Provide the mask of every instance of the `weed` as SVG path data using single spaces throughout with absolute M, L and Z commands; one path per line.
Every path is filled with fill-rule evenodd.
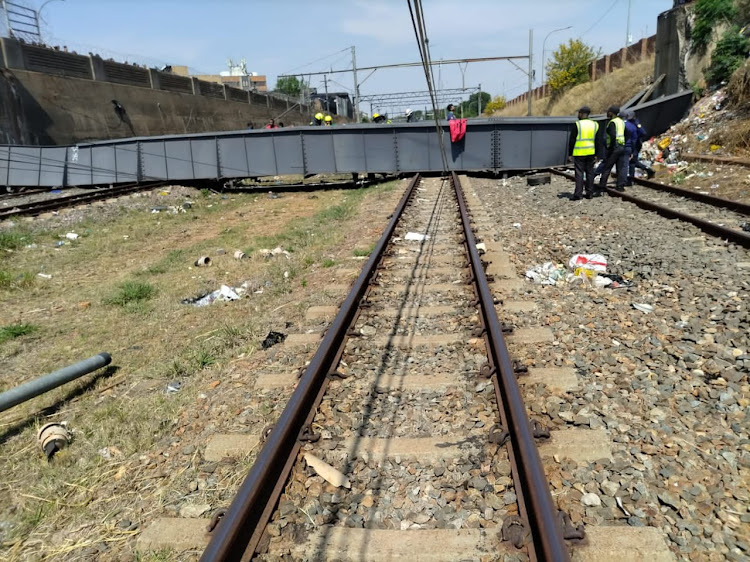
M 31 236 L 27 234 L 16 232 L 0 232 L 0 251 L 7 250 L 11 251 L 16 250 L 26 245 L 31 243 Z
M 322 263 L 322 267 L 327 268 L 333 267 L 336 263 L 333 259 L 325 258 Z
M 208 349 L 201 348 L 193 352 L 192 359 L 194 364 L 197 370 L 200 370 L 216 363 L 217 357 Z
M 27 324 L 13 324 L 0 327 L 0 344 L 13 339 L 26 335 L 32 334 L 38 330 L 38 326 Z
M 0 289 L 11 290 L 29 288 L 35 283 L 35 277 L 32 273 L 28 272 L 13 273 L 12 271 L 5 269 L 0 269 Z
M 684 183 L 686 179 L 686 174 L 685 174 L 681 172 L 678 172 L 673 175 L 672 180 L 675 185 L 680 185 Z
M 117 291 L 104 300 L 105 304 L 123 307 L 144 302 L 156 296 L 157 290 L 152 284 L 135 281 L 127 281 L 119 285 Z
M 306 278 L 303 278 L 301 281 L 301 286 L 304 288 L 308 287 L 307 286 L 307 282 Z
M 172 250 L 161 260 L 138 273 L 138 275 L 157 275 L 166 273 L 173 265 L 183 260 L 185 254 L 185 250 Z
M 200 191 L 201 195 L 206 198 L 210 197 L 211 193 L 211 191 L 210 190 L 206 188 L 202 188 Z
M 372 245 L 367 248 L 363 249 L 359 248 L 355 248 L 353 251 L 353 255 L 356 257 L 364 257 L 369 256 L 374 250 L 376 245 L 374 242 Z

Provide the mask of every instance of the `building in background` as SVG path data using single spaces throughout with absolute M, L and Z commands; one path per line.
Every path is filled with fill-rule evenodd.
M 191 75 L 187 66 L 177 65 L 171 65 L 172 73 L 181 76 L 191 76 L 201 80 L 230 86 L 247 91 L 264 92 L 268 92 L 266 76 L 253 72 L 247 72 L 246 59 L 241 59 L 237 65 L 229 58 L 228 63 L 229 70 L 220 72 L 219 74 L 203 75 Z
M 310 96 L 311 102 L 322 111 L 332 115 L 336 115 L 349 118 L 353 118 L 353 106 L 348 93 L 342 92 L 321 93 L 314 89 L 310 89 Z

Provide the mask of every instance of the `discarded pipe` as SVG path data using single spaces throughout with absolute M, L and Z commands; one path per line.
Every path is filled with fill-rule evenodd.
M 100 353 L 94 356 L 69 366 L 40 377 L 0 394 L 0 412 L 47 392 L 57 387 L 110 364 L 112 359 L 109 353 Z
M 211 262 L 211 258 L 207 256 L 201 256 L 196 260 L 194 265 L 197 267 L 205 267 L 209 266 Z
M 240 250 L 238 250 L 234 252 L 234 258 L 238 260 L 241 260 L 247 257 L 245 253 L 242 251 Z

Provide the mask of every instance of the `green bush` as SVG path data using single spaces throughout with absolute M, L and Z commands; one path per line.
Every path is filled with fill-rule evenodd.
M 737 10 L 734 4 L 733 0 L 696 0 L 694 9 L 695 17 L 695 23 L 692 32 L 692 42 L 691 47 L 694 52 L 701 53 L 705 53 L 712 36 L 713 31 L 716 25 L 722 21 L 732 22 L 737 16 Z
M 150 299 L 157 294 L 157 289 L 151 284 L 134 281 L 128 281 L 119 285 L 117 291 L 110 296 L 105 300 L 105 304 L 113 305 L 123 307 L 133 304 L 137 304 Z
M 705 71 L 705 77 L 709 85 L 716 85 L 728 80 L 731 76 L 744 62 L 750 48 L 750 42 L 739 33 L 739 28 L 734 27 L 723 34 L 721 38 L 718 42 L 715 50 L 712 55 L 710 67 Z
M 38 330 L 37 326 L 29 324 L 14 324 L 0 327 L 0 344 L 13 339 L 26 335 L 32 334 Z

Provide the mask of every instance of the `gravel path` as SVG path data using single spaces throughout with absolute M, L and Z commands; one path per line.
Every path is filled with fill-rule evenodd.
M 693 226 L 665 219 L 618 199 L 607 197 L 570 203 L 573 182 L 553 176 L 551 185 L 529 188 L 523 177 L 497 181 L 473 179 L 471 185 L 497 222 L 496 231 L 514 259 L 519 276 L 532 266 L 549 261 L 566 264 L 575 253 L 600 253 L 608 257 L 608 272 L 634 276 L 629 288 L 613 289 L 564 284 L 549 286 L 529 282 L 520 293 L 539 304 L 537 313 L 517 315 L 516 322 L 536 321 L 552 328 L 556 339 L 547 351 L 523 358 L 529 366 L 575 367 L 582 382 L 580 391 L 554 394 L 540 385 L 531 390 L 537 400 L 528 407 L 556 428 L 582 426 L 607 429 L 613 440 L 613 458 L 584 466 L 564 462 L 558 475 L 550 475 L 560 507 L 589 524 L 652 526 L 665 530 L 670 547 L 680 560 L 747 560 L 750 553 L 750 441 L 748 373 L 750 369 L 750 251 L 707 236 Z M 581 506 L 583 493 L 597 494 L 602 506 Z M 636 303 L 654 306 L 654 313 L 644 313 L 632 307 Z M 629 516 L 616 506 L 615 496 L 620 497 Z

